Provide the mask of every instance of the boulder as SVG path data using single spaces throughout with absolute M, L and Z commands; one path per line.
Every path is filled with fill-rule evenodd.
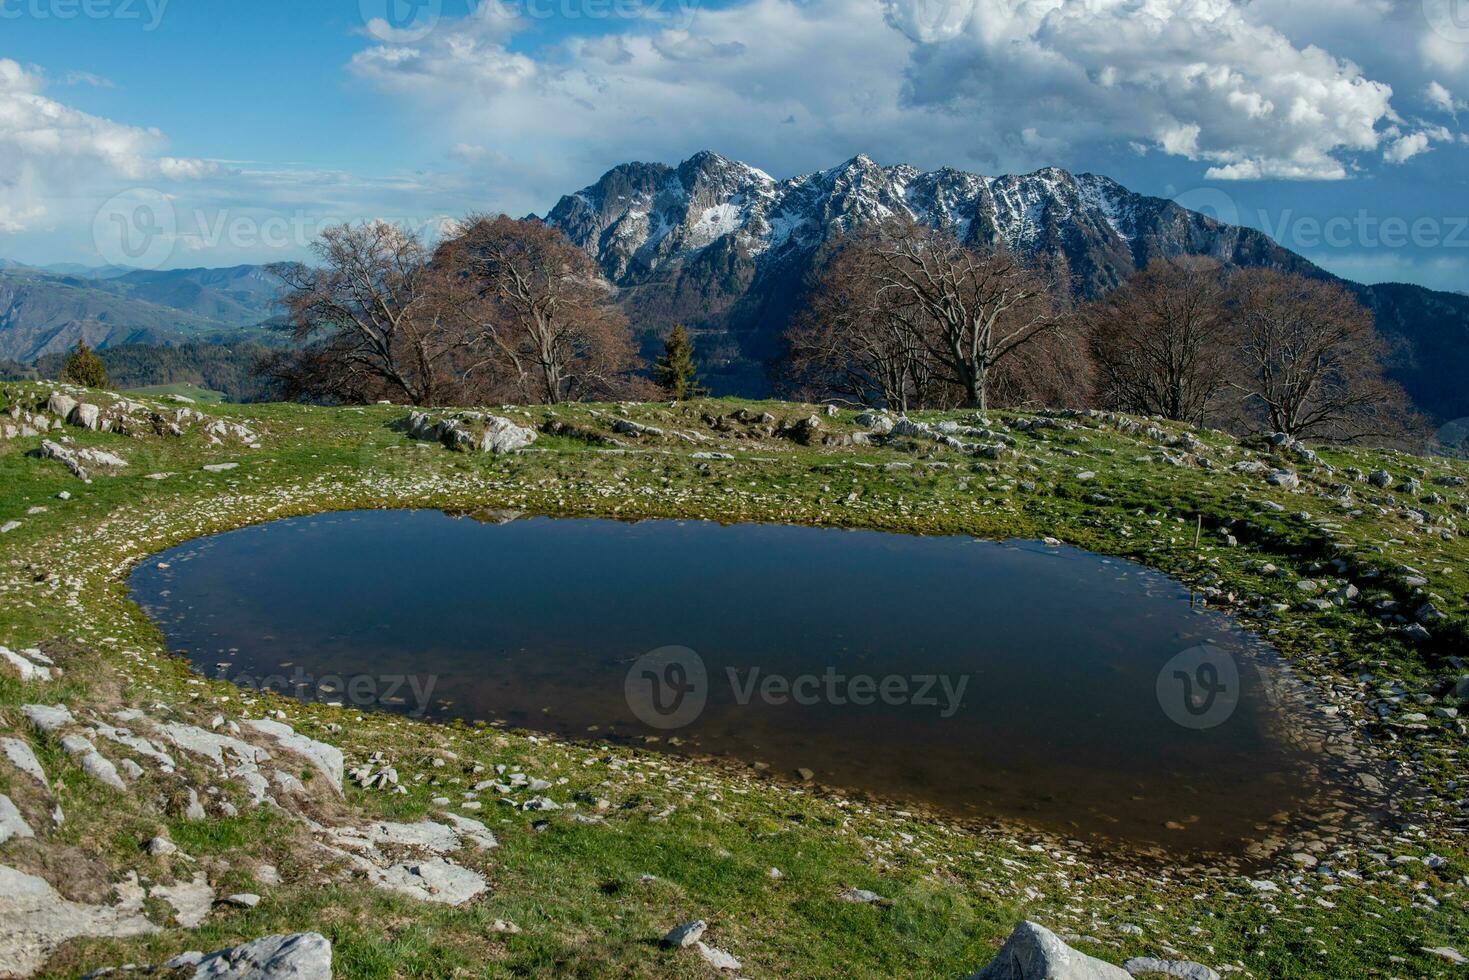
M 1297 474 L 1289 470 L 1277 469 L 1269 472 L 1266 478 L 1270 484 L 1287 489 L 1297 489 L 1300 485 L 1300 480 Z
M 478 447 L 481 451 L 502 454 L 519 451 L 537 440 L 537 432 L 533 429 L 518 425 L 505 418 L 489 415 L 486 420 L 486 427 L 479 440 Z
M 286 935 L 272 935 L 210 954 L 198 960 L 192 980 L 332 980 L 332 946 L 322 934 L 309 932 Z
M 1023 922 L 1015 928 L 994 960 L 973 976 L 970 980 L 1131 980 L 1131 975 L 1121 968 L 1086 955 L 1069 947 L 1050 931 L 1034 922 Z
M 1206 966 L 1195 962 L 1182 960 L 1166 960 L 1149 957 L 1138 957 L 1124 961 L 1123 968 L 1134 977 L 1161 976 L 1179 978 L 1183 980 L 1221 980 L 1220 975 L 1214 970 Z
M 66 421 L 78 404 L 76 399 L 60 392 L 52 392 L 47 403 L 47 411 Z
M 707 923 L 703 920 L 696 920 L 679 925 L 670 931 L 661 939 L 664 945 L 676 948 L 687 948 L 698 942 L 707 930 Z
M 1392 475 L 1384 470 L 1376 470 L 1369 475 L 1368 481 L 1371 485 L 1380 489 L 1386 489 L 1392 486 L 1394 481 Z
M 70 413 L 69 420 L 73 425 L 95 431 L 101 429 L 101 410 L 97 405 L 86 403 L 78 403 Z

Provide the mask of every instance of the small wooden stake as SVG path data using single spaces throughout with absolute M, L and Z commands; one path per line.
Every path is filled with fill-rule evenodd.
M 1202 531 L 1202 515 L 1200 514 L 1197 519 L 1196 533 L 1194 547 L 1196 550 L 1200 547 Z

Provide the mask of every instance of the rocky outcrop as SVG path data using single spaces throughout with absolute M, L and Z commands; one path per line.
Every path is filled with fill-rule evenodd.
M 332 980 L 332 946 L 322 934 L 310 932 L 287 935 L 272 935 L 211 954 L 201 959 L 191 980 Z
M 0 976 L 26 976 L 38 970 L 57 947 L 76 937 L 127 937 L 158 932 L 160 928 L 142 915 L 144 891 L 133 878 L 115 887 L 121 901 L 112 906 L 94 905 L 72 902 L 62 897 L 46 880 L 10 867 L 0 866 Z
M 436 418 L 427 412 L 413 412 L 397 426 L 415 440 L 439 442 L 452 449 L 503 454 L 521 450 L 533 443 L 539 434 L 534 429 L 519 425 L 508 419 L 486 413 L 469 411 Z
M 336 857 L 345 860 L 375 886 L 427 902 L 460 906 L 489 889 L 484 876 L 445 857 L 471 844 L 482 850 L 499 846 L 493 835 L 480 821 L 454 815 L 452 826 L 427 820 L 413 824 L 379 821 L 360 826 L 315 828 L 323 848 Z
M 99 970 L 89 975 L 88 979 L 142 972 L 153 973 L 164 972 L 171 976 L 189 976 L 191 980 L 332 980 L 332 946 L 321 933 L 309 932 L 295 934 L 266 936 L 246 943 L 207 954 L 195 951 L 180 954 L 168 960 L 159 969 L 128 967 Z
M 68 447 L 49 440 L 43 440 L 41 447 L 31 453 L 39 458 L 55 460 L 64 464 L 75 477 L 86 482 L 90 482 L 89 466 L 106 470 L 116 470 L 128 467 L 128 462 L 116 454 L 92 447 Z
M 983 969 L 972 976 L 969 980 L 1131 980 L 1130 974 L 1121 968 L 1086 955 L 1068 946 L 1052 932 L 1034 922 L 1023 922 L 1016 927 L 996 957 Z
M 266 719 L 245 720 L 244 727 L 270 737 L 284 748 L 307 759 L 327 780 L 339 795 L 342 791 L 344 768 L 344 756 L 340 749 L 296 733 L 290 726 L 278 721 Z

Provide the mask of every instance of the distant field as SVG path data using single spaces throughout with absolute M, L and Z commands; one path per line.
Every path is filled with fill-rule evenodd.
M 186 397 L 200 403 L 215 404 L 224 402 L 226 398 L 225 393 L 186 383 L 175 383 L 175 384 L 151 386 L 129 389 L 127 393 L 140 396 L 157 398 L 175 395 Z

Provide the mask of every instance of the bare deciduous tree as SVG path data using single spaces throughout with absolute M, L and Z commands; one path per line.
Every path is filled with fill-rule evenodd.
M 462 233 L 439 249 L 438 262 L 456 270 L 472 285 L 477 308 L 461 307 L 475 322 L 481 349 L 497 354 L 514 373 L 525 397 L 552 403 L 585 398 L 618 397 L 627 392 L 637 359 L 627 319 L 611 302 L 611 292 L 591 258 L 571 244 L 560 231 L 533 220 L 520 221 L 506 217 L 473 216 L 466 221 Z
M 947 231 L 936 231 L 910 225 L 892 234 L 876 252 L 879 260 L 875 275 L 881 300 L 926 322 L 920 334 L 927 351 L 949 382 L 959 386 L 969 407 L 988 409 L 992 375 L 1011 355 L 1058 328 L 1060 321 L 1054 302 L 1057 283 L 1005 250 L 966 247 Z
M 1412 416 L 1405 393 L 1382 375 L 1386 346 L 1375 328 L 1373 314 L 1340 284 L 1260 269 L 1237 272 L 1230 287 L 1231 311 L 1236 324 L 1239 369 L 1234 385 L 1244 396 L 1245 412 L 1273 432 L 1343 441 L 1395 437 L 1403 434 Z
M 447 328 L 422 240 L 384 221 L 329 227 L 312 246 L 321 264 L 313 267 L 296 262 L 272 267 L 287 285 L 283 300 L 297 341 L 311 345 L 293 366 L 274 359 L 272 370 L 305 394 L 359 400 L 375 395 L 404 399 L 415 405 L 438 404 L 450 391 L 448 365 L 473 343 L 473 338 Z
M 1230 341 L 1231 322 L 1226 306 L 1223 273 L 1216 261 L 1195 259 L 1159 260 L 1083 312 L 1090 347 L 1100 378 L 1100 397 L 1112 408 L 1201 425 L 1229 384 L 1231 356 Z
M 923 324 L 916 308 L 897 303 L 892 293 L 883 294 L 877 274 L 883 265 L 878 255 L 879 241 L 870 234 L 836 243 L 808 286 L 807 304 L 787 334 L 787 368 L 799 388 L 819 399 L 838 394 L 862 404 L 885 406 L 901 411 L 932 404 L 938 383 L 922 334 Z

